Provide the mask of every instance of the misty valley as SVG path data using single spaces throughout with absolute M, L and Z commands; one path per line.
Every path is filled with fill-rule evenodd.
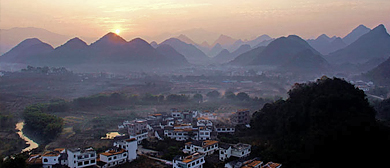
M 79 37 L 75 37 L 56 47 L 37 37 L 27 37 L 11 47 L 2 42 L 0 47 L 8 49 L 0 57 L 0 167 L 172 167 L 176 168 L 215 167 L 250 167 L 255 168 L 278 167 L 348 167 L 383 166 L 387 159 L 386 153 L 390 148 L 390 101 L 389 97 L 390 79 L 390 37 L 384 25 L 381 24 L 371 29 L 361 24 L 343 37 L 321 35 L 313 39 L 305 39 L 297 35 L 291 35 L 274 38 L 264 34 L 250 40 L 243 40 L 221 35 L 212 43 L 196 43 L 184 34 L 165 39 L 159 43 L 138 38 L 127 41 L 119 35 L 119 29 L 114 33 L 108 33 L 89 44 Z M 6 30 L 0 33 L 5 37 L 9 37 L 32 28 Z

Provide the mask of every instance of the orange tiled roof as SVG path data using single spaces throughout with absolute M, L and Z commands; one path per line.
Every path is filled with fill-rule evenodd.
M 111 150 L 108 152 L 100 153 L 101 155 L 108 156 L 116 155 L 124 153 L 125 151 L 126 150 L 122 149 L 121 150 L 117 152 L 118 151 L 112 150 Z

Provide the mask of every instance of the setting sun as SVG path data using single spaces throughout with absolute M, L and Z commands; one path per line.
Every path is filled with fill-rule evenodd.
M 118 29 L 116 29 L 115 32 L 118 36 L 120 34 L 120 30 Z

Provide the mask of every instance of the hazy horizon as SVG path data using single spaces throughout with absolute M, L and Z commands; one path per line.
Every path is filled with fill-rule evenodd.
M 108 2 L 102 1 L 56 1 L 42 0 L 38 2 L 24 0 L 18 1 L 1 1 L 0 29 L 9 29 L 15 27 L 34 27 L 46 29 L 52 32 L 73 37 L 91 37 L 98 38 L 109 32 L 120 30 L 120 36 L 128 40 L 137 37 L 144 38 L 150 42 L 154 40 L 160 42 L 165 38 L 181 34 L 185 34 L 198 43 L 205 41 L 212 43 L 221 33 L 236 39 L 252 39 L 265 33 L 273 37 L 277 37 L 295 34 L 307 39 L 316 37 L 323 34 L 343 37 L 360 24 L 372 28 L 383 23 L 386 27 L 390 27 L 390 1 L 382 0 L 366 0 L 356 1 L 343 0 L 339 1 L 331 0 L 318 2 L 314 0 L 305 1 L 301 0 L 287 1 L 279 0 L 270 2 L 264 1 L 208 1 L 190 1 L 162 0 L 157 2 L 151 1 L 112 1 Z M 208 35 L 199 36 L 199 30 Z

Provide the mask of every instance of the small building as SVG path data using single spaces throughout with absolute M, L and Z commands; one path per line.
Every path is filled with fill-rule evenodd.
M 239 158 L 243 158 L 249 156 L 251 152 L 251 145 L 247 144 L 237 143 L 239 144 L 232 144 L 220 143 L 219 152 L 219 160 L 224 161 L 228 159 L 232 156 Z
M 113 167 L 122 164 L 126 162 L 128 157 L 128 153 L 125 149 L 119 148 L 115 148 L 110 150 L 109 150 L 99 154 L 98 165 L 99 167 L 104 168 Z
M 228 163 L 226 163 L 224 167 L 227 168 L 262 168 L 262 166 L 263 162 L 259 160 L 257 159 L 259 158 L 253 158 L 255 159 L 241 161 L 243 160 L 238 160 L 232 161 Z
M 124 149 L 127 151 L 127 160 L 130 162 L 137 158 L 137 150 L 138 146 L 137 145 L 137 140 L 134 138 L 129 138 L 131 139 L 122 140 L 114 142 L 114 144 L 113 146 Z
M 67 150 L 68 160 L 68 167 L 73 168 L 79 168 L 91 166 L 96 165 L 96 151 L 92 148 L 83 149 L 77 148 L 73 148 L 75 149 L 69 149 Z
M 42 154 L 39 154 L 31 155 L 31 157 L 26 160 L 26 163 L 32 167 L 37 166 L 45 168 L 50 168 L 55 167 L 61 165 L 67 165 L 67 159 L 64 159 L 64 156 L 66 156 L 66 153 L 64 148 L 57 148 L 52 151 L 47 151 Z
M 248 109 L 241 109 L 234 112 L 230 117 L 230 121 L 233 123 L 231 124 L 238 125 L 246 125 L 250 123 L 250 113 Z
M 224 143 L 220 143 L 219 146 L 219 160 L 224 161 L 231 157 L 231 145 Z
M 251 145 L 247 144 L 240 143 L 232 145 L 232 153 L 231 155 L 239 158 L 246 157 L 250 155 L 251 151 Z
M 204 155 L 198 154 L 200 153 L 195 153 L 195 154 L 184 157 L 182 156 L 176 156 L 173 160 L 173 168 L 203 168 L 203 164 L 205 163 Z
M 218 143 L 220 142 L 213 140 L 206 140 L 202 141 L 197 141 L 187 142 L 182 152 L 191 154 L 196 153 L 205 154 L 206 156 L 212 154 L 219 149 L 218 147 Z

